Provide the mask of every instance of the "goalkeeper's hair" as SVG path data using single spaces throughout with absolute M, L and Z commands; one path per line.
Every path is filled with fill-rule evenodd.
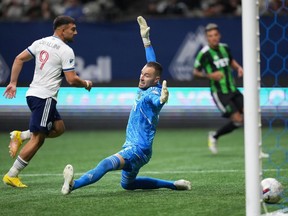
M 151 67 L 155 69 L 156 75 L 161 76 L 162 74 L 163 69 L 160 63 L 152 61 L 150 63 L 149 61 L 146 65 L 147 67 Z
M 75 19 L 69 16 L 66 16 L 62 15 L 57 17 L 54 19 L 53 25 L 53 29 L 55 30 L 59 27 L 63 25 L 71 24 L 69 23 L 75 24 Z

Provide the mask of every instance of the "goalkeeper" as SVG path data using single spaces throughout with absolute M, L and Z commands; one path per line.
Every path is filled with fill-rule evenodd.
M 174 190 L 191 190 L 190 182 L 185 180 L 170 181 L 146 177 L 137 177 L 140 168 L 149 162 L 152 154 L 152 146 L 156 131 L 160 111 L 168 99 L 169 92 L 168 92 L 165 79 L 161 86 L 159 82 L 162 71 L 162 66 L 156 62 L 156 57 L 149 38 L 150 27 L 148 27 L 144 18 L 140 16 L 137 19 L 140 29 L 141 36 L 145 47 L 147 63 L 142 69 L 140 76 L 137 94 L 135 101 L 131 110 L 126 131 L 126 140 L 121 151 L 102 160 L 97 166 L 86 173 L 76 180 L 73 179 L 74 173 L 73 166 L 69 164 L 65 167 L 63 172 L 64 178 L 64 183 L 61 191 L 64 195 L 68 194 L 72 191 L 87 185 L 93 184 L 102 178 L 108 172 L 114 170 L 122 170 L 121 186 L 126 190 L 145 189 L 151 189 L 166 188 Z

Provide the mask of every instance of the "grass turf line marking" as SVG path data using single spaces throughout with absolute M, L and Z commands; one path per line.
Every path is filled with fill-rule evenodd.
M 146 171 L 140 172 L 140 175 L 145 174 L 185 174 L 194 173 L 199 174 L 204 173 L 202 174 L 209 173 L 230 173 L 243 172 L 246 170 L 189 170 L 191 171 L 186 170 L 186 171 Z M 41 174 L 35 173 L 37 174 L 21 174 L 21 176 L 30 176 L 35 177 L 40 176 L 38 177 L 47 176 L 61 176 L 64 174 L 60 173 L 45 173 Z M 264 172 L 273 172 L 281 170 L 282 171 L 287 171 L 287 169 L 265 169 Z M 120 171 L 119 170 L 110 172 L 110 173 L 114 174 L 113 173 L 118 175 Z M 80 176 L 84 174 L 85 173 L 74 173 L 74 175 Z

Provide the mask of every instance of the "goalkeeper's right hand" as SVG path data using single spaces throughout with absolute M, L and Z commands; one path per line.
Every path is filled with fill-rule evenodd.
M 167 88 L 167 82 L 165 79 L 162 84 L 162 87 L 160 99 L 160 103 L 162 104 L 167 102 L 169 97 L 169 92 Z
M 151 44 L 151 42 L 149 36 L 150 26 L 149 28 L 146 21 L 142 16 L 138 16 L 137 19 L 140 29 L 140 33 L 143 41 L 144 46 L 150 46 Z

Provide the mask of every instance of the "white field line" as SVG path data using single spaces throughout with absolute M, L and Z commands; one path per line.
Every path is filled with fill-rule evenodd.
M 243 173 L 246 171 L 244 170 L 184 170 L 182 171 L 140 171 L 139 175 L 152 174 L 197 174 L 216 173 L 214 174 L 221 173 Z M 23 177 L 24 176 L 28 176 L 35 177 L 40 176 L 38 177 L 47 176 L 61 176 L 64 174 L 60 173 L 42 173 L 28 174 L 23 173 L 19 174 Z M 265 169 L 264 172 L 273 172 L 281 170 L 284 171 L 288 169 Z M 113 173 L 118 175 L 120 171 L 113 171 L 109 173 Z M 75 173 L 73 174 L 79 176 L 85 174 L 83 173 Z

